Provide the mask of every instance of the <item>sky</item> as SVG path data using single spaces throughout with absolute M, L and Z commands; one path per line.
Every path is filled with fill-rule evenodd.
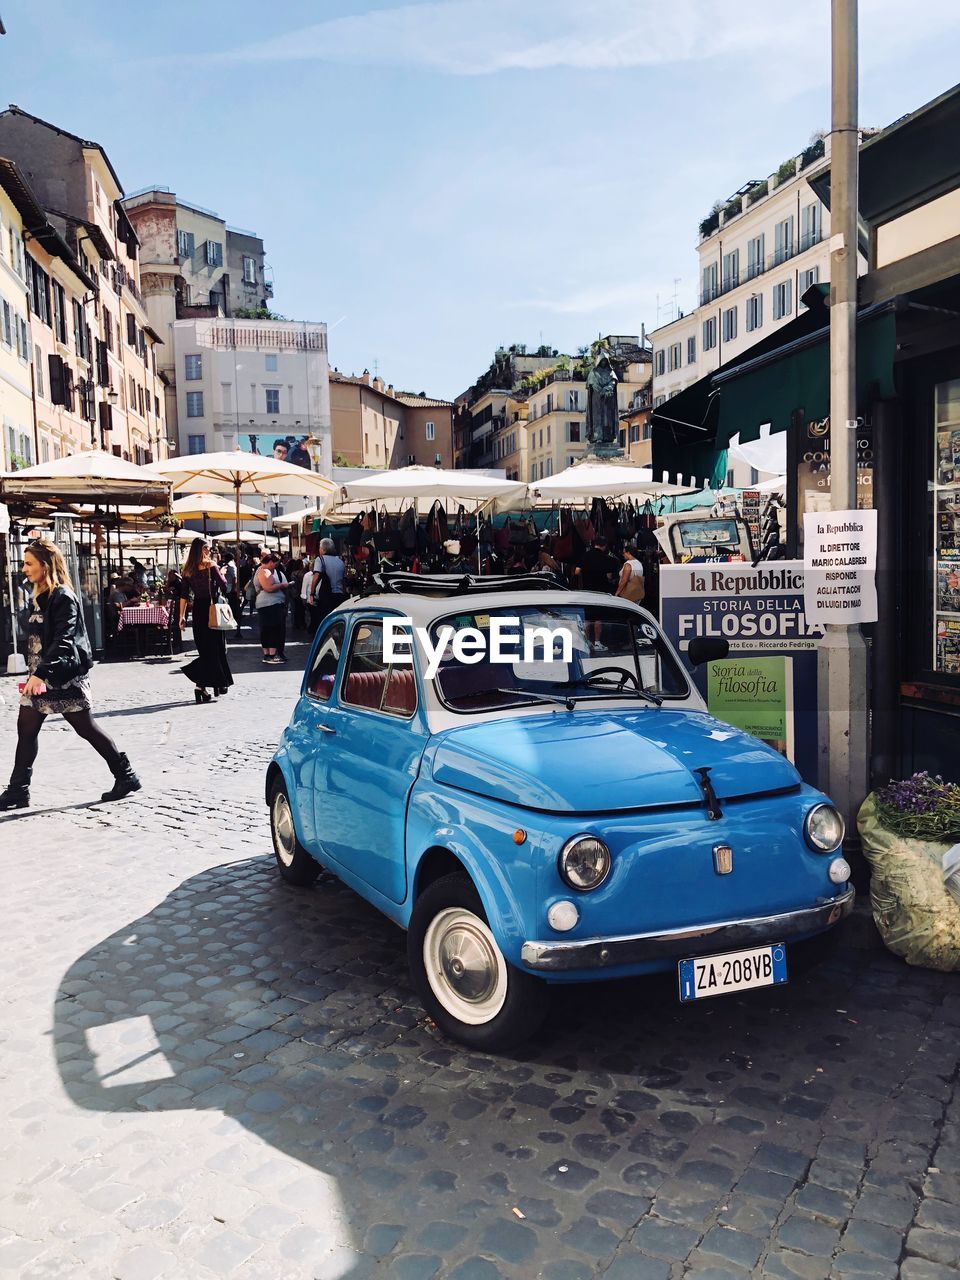
M 128 193 L 157 183 L 263 237 L 275 284 L 273 307 L 288 318 L 328 322 L 331 363 L 345 373 L 377 372 L 396 387 L 452 399 L 485 371 L 497 346 L 520 342 L 573 352 L 602 333 L 638 334 L 693 308 L 697 284 L 697 225 L 715 203 L 802 150 L 829 122 L 829 0 L 794 6 L 775 0 L 322 0 L 209 0 L 148 5 L 123 0 L 0 0 L 0 98 L 104 146 Z M 860 122 L 884 126 L 956 84 L 960 30 L 959 0 L 860 0 Z

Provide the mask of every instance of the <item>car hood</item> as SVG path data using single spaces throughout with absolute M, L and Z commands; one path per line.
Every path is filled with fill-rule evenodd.
M 590 813 L 706 803 L 694 770 L 706 767 L 719 800 L 799 786 L 801 779 L 789 761 L 757 739 L 700 711 L 648 707 L 626 710 L 585 709 L 581 704 L 576 710 L 496 720 L 446 731 L 435 738 L 431 770 L 435 782 L 527 808 L 562 813 Z

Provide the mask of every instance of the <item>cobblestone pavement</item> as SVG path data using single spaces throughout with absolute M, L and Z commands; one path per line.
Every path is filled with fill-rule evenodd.
M 297 671 L 261 667 L 246 649 L 237 686 L 219 704 L 197 707 L 167 661 L 98 667 L 93 676 L 99 709 L 147 783 L 142 795 L 108 807 L 88 804 L 109 781 L 101 762 L 59 722 L 44 727 L 32 810 L 0 819 L 2 991 L 0 995 L 0 1275 L 135 1280 L 350 1278 L 493 1280 L 499 1276 L 621 1280 L 766 1277 L 960 1280 L 960 1108 L 956 1095 L 960 996 L 956 978 L 909 969 L 880 952 L 844 949 L 825 967 L 776 991 L 679 1008 L 670 982 L 631 982 L 564 989 L 536 1046 L 506 1057 L 475 1055 L 440 1040 L 408 987 L 401 932 L 329 877 L 305 892 L 283 885 L 273 870 L 262 790 L 263 770 L 296 695 Z M 0 680 L 0 761 L 12 757 L 14 681 Z

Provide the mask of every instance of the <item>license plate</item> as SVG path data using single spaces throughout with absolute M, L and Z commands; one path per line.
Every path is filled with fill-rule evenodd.
M 784 944 L 774 944 L 761 947 L 710 956 L 686 959 L 679 962 L 679 991 L 681 1003 L 751 988 L 781 984 L 787 982 L 786 950 Z

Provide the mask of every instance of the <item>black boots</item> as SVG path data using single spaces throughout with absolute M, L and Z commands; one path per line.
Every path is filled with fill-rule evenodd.
M 133 770 L 125 753 L 119 753 L 116 763 L 110 767 L 115 779 L 114 786 L 108 791 L 102 794 L 101 798 L 103 802 L 118 800 L 140 789 L 142 785 L 139 779 Z
M 0 811 L 26 808 L 29 803 L 29 787 L 31 770 L 26 770 L 24 774 L 19 774 L 15 769 L 7 787 L 0 795 Z

